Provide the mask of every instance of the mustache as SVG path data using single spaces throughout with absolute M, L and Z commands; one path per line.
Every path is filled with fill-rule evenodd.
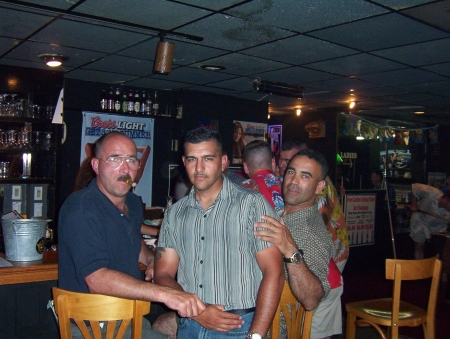
M 289 184 L 285 187 L 289 190 L 293 190 L 297 192 L 299 192 L 299 186 L 295 184 L 291 183 Z
M 131 176 L 129 174 L 125 173 L 121 175 L 118 179 L 118 181 L 124 181 L 128 180 L 132 181 Z

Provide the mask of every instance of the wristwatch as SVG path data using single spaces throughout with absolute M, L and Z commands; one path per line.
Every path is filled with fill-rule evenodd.
M 284 257 L 283 256 L 283 261 L 286 263 L 290 263 L 299 264 L 303 259 L 303 251 L 299 249 L 298 252 L 293 253 L 291 257 L 288 258 Z
M 262 339 L 262 336 L 258 333 L 248 333 L 246 339 Z

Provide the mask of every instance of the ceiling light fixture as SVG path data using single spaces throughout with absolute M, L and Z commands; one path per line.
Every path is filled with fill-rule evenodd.
M 301 109 L 299 108 L 297 109 L 296 110 L 296 115 L 299 116 L 301 115 Z
M 44 61 L 48 67 L 58 67 L 62 65 L 63 61 L 67 59 L 67 57 L 63 55 L 55 54 L 50 54 L 46 53 L 48 54 L 39 54 L 38 57 Z
M 414 114 L 419 115 L 426 113 L 423 111 L 415 111 Z
M 300 99 L 303 99 L 304 93 L 304 87 L 300 85 L 283 83 L 268 81 L 257 78 L 252 83 L 254 90 L 258 92 L 267 93 L 281 96 L 292 97 Z
M 270 113 L 268 113 L 267 119 L 270 119 L 271 117 Z
M 349 108 L 352 109 L 355 107 L 356 103 L 355 101 L 351 101 L 349 105 Z
M 171 42 L 164 41 L 164 36 L 162 33 L 160 36 L 160 41 L 158 42 L 156 52 L 154 64 L 154 73 L 164 74 L 166 75 L 170 73 L 172 65 L 174 50 L 174 43 L 169 43 Z

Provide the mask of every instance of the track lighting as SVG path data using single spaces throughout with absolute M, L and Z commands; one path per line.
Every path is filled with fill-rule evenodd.
M 161 35 L 160 40 L 157 45 L 156 53 L 155 57 L 154 66 L 154 73 L 165 74 L 169 74 L 171 70 L 173 58 L 174 50 L 174 43 L 169 43 L 171 42 L 164 41 L 164 35 Z
M 263 80 L 258 78 L 253 81 L 252 85 L 254 90 L 258 92 L 267 93 L 281 96 L 292 97 L 299 98 L 297 99 L 302 99 L 304 95 L 304 87 L 300 85 L 282 83 Z
M 352 109 L 355 107 L 356 103 L 355 101 L 351 101 L 349 105 L 349 108 Z

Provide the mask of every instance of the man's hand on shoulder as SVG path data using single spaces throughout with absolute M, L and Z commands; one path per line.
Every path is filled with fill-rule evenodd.
M 221 305 L 207 305 L 205 311 L 197 316 L 192 317 L 193 321 L 194 320 L 202 326 L 208 329 L 220 332 L 227 332 L 234 329 L 240 328 L 244 322 L 239 315 L 223 311 L 224 307 Z
M 254 224 L 255 229 L 266 229 L 264 230 L 255 230 L 254 235 L 263 241 L 269 242 L 275 245 L 285 257 L 290 257 L 294 252 L 298 251 L 297 245 L 293 239 L 291 234 L 289 230 L 285 225 L 283 220 L 281 218 L 281 222 L 276 219 L 265 215 L 260 217 L 267 222 L 258 222 Z

